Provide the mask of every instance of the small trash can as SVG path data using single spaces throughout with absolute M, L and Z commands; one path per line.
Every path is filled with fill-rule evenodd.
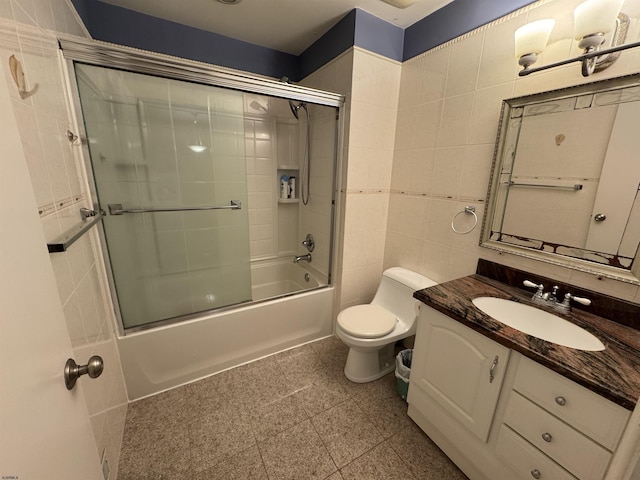
M 395 372 L 397 388 L 399 394 L 406 402 L 408 391 L 411 366 L 413 349 L 407 349 L 399 352 L 396 358 L 396 368 Z

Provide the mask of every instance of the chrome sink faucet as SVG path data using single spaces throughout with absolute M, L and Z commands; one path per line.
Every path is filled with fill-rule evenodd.
M 571 300 L 586 306 L 591 305 L 591 300 L 587 298 L 574 296 L 570 293 L 566 293 L 562 302 L 559 301 L 557 297 L 558 286 L 552 287 L 552 292 L 544 292 L 544 284 L 536 284 L 528 280 L 524 280 L 523 285 L 530 288 L 536 288 L 537 290 L 532 297 L 532 302 L 543 304 L 551 307 L 557 310 L 567 312 L 571 310 Z

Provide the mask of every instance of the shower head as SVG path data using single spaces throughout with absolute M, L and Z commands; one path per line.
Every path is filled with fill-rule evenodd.
M 304 102 L 297 103 L 299 104 L 294 104 L 293 101 L 289 100 L 289 105 L 292 112 L 296 119 L 299 119 L 298 109 L 303 108 L 306 112 L 307 108 Z

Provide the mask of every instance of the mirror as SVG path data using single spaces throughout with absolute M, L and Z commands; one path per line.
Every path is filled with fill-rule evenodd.
M 640 284 L 640 270 L 637 259 L 640 242 L 640 131 L 637 127 L 640 116 L 640 74 L 626 76 L 538 94 L 504 100 L 481 237 L 482 246 L 536 259 L 631 283 Z

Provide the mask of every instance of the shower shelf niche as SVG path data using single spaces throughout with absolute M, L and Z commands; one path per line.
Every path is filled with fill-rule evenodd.
M 295 198 L 290 198 L 284 199 L 278 196 L 278 204 L 295 204 L 299 203 L 298 193 L 299 191 L 299 176 L 298 178 L 299 167 L 295 165 L 281 164 L 277 166 L 277 173 L 278 193 L 279 191 L 280 179 L 284 173 L 289 177 L 294 176 L 296 177 Z

